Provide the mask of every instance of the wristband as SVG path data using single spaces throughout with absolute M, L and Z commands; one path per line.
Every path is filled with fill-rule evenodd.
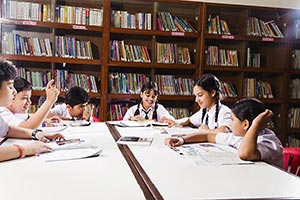
M 33 131 L 31 135 L 31 138 L 34 140 L 39 140 L 36 136 L 37 132 L 42 132 L 42 130 L 40 129 L 37 129 L 33 130 Z
M 25 157 L 24 150 L 21 146 L 17 144 L 13 144 L 13 146 L 17 147 L 19 154 L 18 158 L 22 158 Z

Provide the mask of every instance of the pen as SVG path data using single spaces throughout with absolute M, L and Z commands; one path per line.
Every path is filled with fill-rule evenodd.
M 174 151 L 180 155 L 183 155 L 182 151 L 181 153 L 180 150 L 178 148 L 170 146 L 170 149 Z

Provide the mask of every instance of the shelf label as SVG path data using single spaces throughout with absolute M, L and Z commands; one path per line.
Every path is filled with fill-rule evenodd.
M 233 40 L 234 39 L 234 35 L 222 35 L 221 38 L 224 39 L 229 39 Z
M 262 41 L 267 42 L 274 42 L 274 38 L 266 37 L 262 37 Z
M 184 36 L 185 35 L 184 32 L 171 32 L 171 35 L 174 36 Z
M 86 26 L 82 25 L 73 25 L 72 28 L 74 29 L 83 30 L 87 30 Z
M 25 25 L 29 25 L 36 26 L 37 24 L 37 22 L 33 21 L 23 21 L 22 24 Z

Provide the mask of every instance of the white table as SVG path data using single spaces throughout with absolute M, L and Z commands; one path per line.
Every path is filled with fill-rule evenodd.
M 0 199 L 5 200 L 15 200 L 19 199 L 28 200 L 56 200 L 54 199 L 75 200 L 126 199 L 135 200 L 146 199 L 140 187 L 106 126 L 104 123 L 94 123 L 90 126 L 86 127 L 70 127 L 62 132 L 67 138 L 76 138 L 87 139 L 103 148 L 103 152 L 102 156 L 98 157 L 83 159 L 52 162 L 46 162 L 37 156 L 3 162 L 0 163 Z M 6 145 L 17 141 L 10 139 L 2 145 Z
M 175 152 L 163 144 L 164 139 L 169 136 L 166 134 L 161 134 L 159 130 L 150 127 L 142 128 L 124 128 L 118 127 L 117 129 L 122 136 L 140 136 L 155 137 L 151 146 L 129 146 L 129 148 L 138 162 L 158 191 L 163 199 L 169 200 L 210 199 L 241 199 L 274 198 L 280 199 L 285 198 L 289 198 L 300 199 L 300 178 L 287 173 L 277 168 L 262 162 L 258 162 L 254 164 L 246 165 L 236 165 L 200 166 L 196 164 Z M 179 133 L 178 129 L 166 129 L 170 134 L 174 133 Z M 182 129 L 182 133 L 189 133 L 194 131 Z

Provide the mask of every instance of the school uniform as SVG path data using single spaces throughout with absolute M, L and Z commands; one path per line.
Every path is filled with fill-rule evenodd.
M 0 115 L 0 138 L 2 138 L 6 137 L 7 134 L 9 130 L 9 126 L 8 125 Z
M 215 104 L 210 110 L 206 112 L 202 123 L 202 117 L 203 109 L 201 109 L 197 112 L 192 115 L 189 119 L 191 124 L 192 124 L 197 127 L 199 127 L 202 125 L 206 125 L 210 128 L 208 129 L 213 129 L 223 126 L 227 126 L 228 128 L 230 127 L 231 119 L 231 110 L 227 106 L 222 104 L 219 101 L 219 109 L 218 118 L 217 122 L 215 122 L 216 106 Z
M 59 104 L 54 107 L 55 108 L 50 109 L 50 112 L 57 115 L 64 117 L 65 117 L 71 120 L 72 119 L 74 119 L 70 114 L 67 108 L 67 106 L 64 102 L 63 104 Z M 89 122 L 93 122 L 93 121 L 92 114 L 89 120 Z
M 257 148 L 260 153 L 261 157 L 261 160 L 273 165 L 283 168 L 284 164 L 283 153 L 283 149 L 282 145 L 280 141 L 272 130 L 265 128 L 261 130 L 260 130 L 258 134 L 257 141 Z M 243 137 L 241 136 L 236 136 L 232 133 L 218 133 L 216 136 L 216 143 L 229 145 L 234 147 L 238 149 L 240 144 L 241 144 Z
M 19 126 L 20 123 L 24 121 L 24 119 L 20 118 L 17 116 L 7 108 L 5 107 L 0 107 L 0 115 L 6 123 L 10 126 Z
M 169 119 L 174 120 L 176 119 L 165 109 L 163 105 L 159 104 L 156 105 L 158 106 L 156 110 L 157 114 L 157 121 L 159 121 L 163 116 Z M 141 116 L 145 119 L 153 119 L 153 113 L 155 109 L 155 105 L 152 106 L 147 110 L 146 111 L 140 103 L 139 111 Z M 135 111 L 137 110 L 138 104 L 137 104 L 128 109 L 124 117 L 123 116 L 123 120 L 130 120 L 130 118 L 134 116 Z

